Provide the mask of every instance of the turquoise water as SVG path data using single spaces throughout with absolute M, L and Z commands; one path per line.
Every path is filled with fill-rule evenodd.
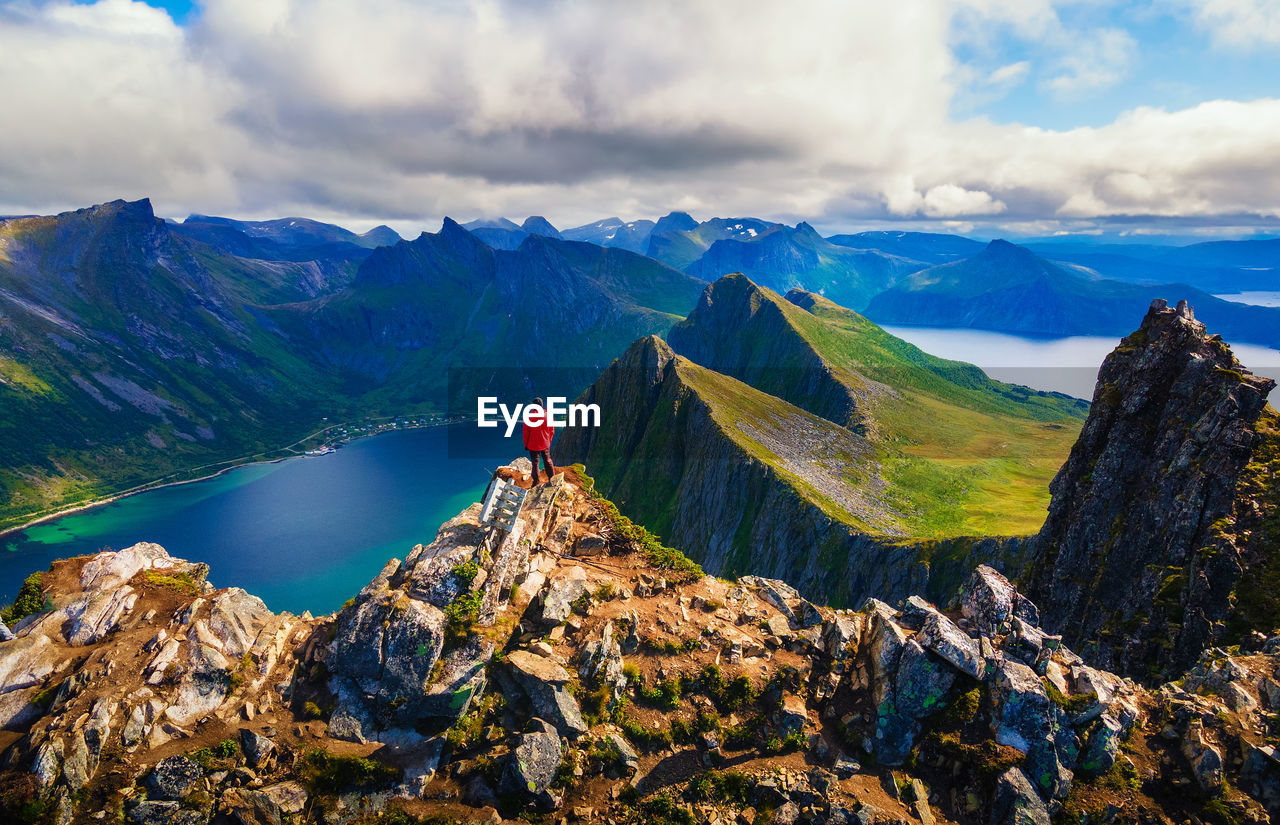
M 239 586 L 261 597 L 275 611 L 329 613 L 353 595 L 393 557 L 404 558 L 414 544 L 430 542 L 440 524 L 479 499 L 498 460 L 491 444 L 479 450 L 475 431 L 450 434 L 442 427 L 392 432 L 346 444 L 332 454 L 243 467 L 213 479 L 151 491 L 33 527 L 0 539 L 0 603 L 10 602 L 24 577 L 58 559 L 152 540 L 175 556 L 211 565 L 210 580 L 217 586 Z

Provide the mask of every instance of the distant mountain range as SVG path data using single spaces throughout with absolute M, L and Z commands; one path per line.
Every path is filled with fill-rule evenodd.
M 970 258 L 917 271 L 875 297 L 867 305 L 866 314 L 880 323 L 974 328 L 1033 335 L 1111 335 L 1148 306 L 1153 297 L 1190 301 L 1200 319 L 1230 340 L 1280 346 L 1280 309 L 1249 306 L 1222 300 L 1183 284 L 1142 285 L 1107 279 L 1080 265 L 1052 262 L 1024 248 L 998 239 Z
M 702 316 L 696 328 L 711 329 L 716 315 L 697 303 L 705 285 L 737 271 L 762 294 L 798 295 L 830 315 L 848 307 L 878 322 L 970 327 L 1017 333 L 1122 335 L 1152 298 L 1189 299 L 1209 325 L 1234 340 L 1280 345 L 1280 311 L 1229 303 L 1157 275 L 1167 270 L 1186 283 L 1221 277 L 1214 292 L 1270 285 L 1280 241 L 1218 242 L 1179 248 L 1040 244 L 1038 250 L 930 233 L 872 232 L 824 238 L 805 222 L 794 227 L 749 217 L 698 220 L 680 211 L 653 221 L 604 220 L 562 231 L 541 217 L 444 225 L 440 232 L 405 241 L 385 226 L 360 234 L 302 217 L 258 222 L 193 214 L 181 223 L 158 220 L 147 201 L 115 202 L 54 216 L 0 219 L 0 526 L 37 512 L 192 468 L 261 453 L 318 429 L 319 420 L 448 409 L 450 368 L 455 366 L 453 401 L 482 385 L 527 394 L 538 382 L 535 372 L 550 367 L 567 394 L 576 393 L 639 337 L 665 334 L 693 310 Z M 828 383 L 824 404 L 803 405 L 781 384 L 764 390 L 858 434 L 859 392 Z M 676 353 L 728 375 L 740 374 L 721 360 L 734 339 L 694 346 L 692 329 L 683 324 L 672 340 Z M 1065 259 L 1093 254 L 1094 267 Z M 795 303 L 786 300 L 777 312 L 796 314 Z M 711 296 L 738 294 L 722 284 Z
M 548 377 L 563 394 L 575 395 L 636 337 L 667 331 L 695 302 L 703 282 L 638 254 L 541 236 L 526 237 L 515 250 L 496 250 L 450 220 L 439 233 L 370 250 L 387 232 L 359 234 L 296 218 L 255 224 L 195 216 L 179 225 L 164 222 L 144 201 L 111 203 L 50 217 L 7 219 L 0 225 L 0 527 L 60 506 L 107 494 L 177 472 L 270 452 L 331 423 L 370 416 L 447 410 L 449 367 L 463 367 L 460 394 L 487 380 L 495 391 L 518 391 L 522 398 L 539 388 L 524 368 L 573 368 Z
M 823 237 L 804 221 L 794 227 L 755 218 L 714 218 L 700 223 L 684 212 L 673 212 L 658 220 L 625 222 L 613 217 L 559 233 L 539 217 L 539 233 L 639 252 L 708 282 L 736 271 L 781 294 L 795 288 L 813 292 L 883 323 L 985 329 L 1016 334 L 1121 336 L 1127 333 L 1131 317 L 1157 297 L 1192 302 L 1212 326 L 1235 341 L 1280 346 L 1280 312 L 1221 301 L 1214 294 L 1280 290 L 1280 240 L 1210 242 L 1181 247 L 1043 241 L 1024 247 L 1001 241 L 994 245 L 950 234 L 896 231 L 874 231 Z M 465 225 L 496 248 L 514 248 L 533 230 L 504 219 Z

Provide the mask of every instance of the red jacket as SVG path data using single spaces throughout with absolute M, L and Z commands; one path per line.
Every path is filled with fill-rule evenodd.
M 536 414 L 534 419 L 542 422 L 535 426 L 531 426 L 526 423 L 522 425 L 522 431 L 524 444 L 527 450 L 534 452 L 541 452 L 550 448 L 554 436 L 555 428 L 546 421 L 545 409 Z

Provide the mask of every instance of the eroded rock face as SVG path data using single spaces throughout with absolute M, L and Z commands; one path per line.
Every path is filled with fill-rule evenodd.
M 572 535 L 583 525 L 604 536 L 597 508 L 570 487 L 565 506 L 546 498 L 541 528 L 526 535 L 533 550 L 488 542 L 465 513 L 451 523 L 442 544 L 416 547 L 403 564 L 392 560 L 341 613 L 314 622 L 272 613 L 250 595 L 233 589 L 155 603 L 142 579 L 131 581 L 140 602 L 122 612 L 118 630 L 86 646 L 69 645 L 66 615 L 27 622 L 0 650 L 0 670 L 15 687 L 0 698 L 43 692 L 32 731 L 3 756 L 6 767 L 29 773 L 64 824 L 87 815 L 80 800 L 98 798 L 122 766 L 139 768 L 123 812 L 126 820 L 201 825 L 209 821 L 284 823 L 319 810 L 326 825 L 341 825 L 383 809 L 398 795 L 432 804 L 446 781 L 472 806 L 559 808 L 579 822 L 611 816 L 616 804 L 588 809 L 573 801 L 575 788 L 611 784 L 609 798 L 620 802 L 626 781 L 647 796 L 669 758 L 748 766 L 747 810 L 718 811 L 722 822 L 766 810 L 803 822 L 856 822 L 893 819 L 1042 823 L 1072 789 L 1139 759 L 1190 794 L 1247 793 L 1266 806 L 1280 805 L 1280 756 L 1254 736 L 1280 706 L 1280 636 L 1254 638 L 1248 654 L 1209 649 L 1184 678 L 1153 693 L 1088 663 L 1036 624 L 1037 610 L 996 570 L 980 569 L 958 596 L 962 613 L 915 596 L 895 607 L 870 598 L 858 612 L 815 606 L 781 581 L 752 577 L 672 583 L 637 553 L 574 558 Z M 339 791 L 300 783 L 308 752 L 314 750 L 394 756 L 396 770 L 367 787 Z M 428 669 L 433 646 L 412 647 L 423 618 L 490 599 L 498 606 L 497 624 L 450 631 Z M 846 779 L 892 768 L 908 782 L 891 812 L 852 804 Z M 543 596 L 557 579 L 573 577 L 589 593 L 563 625 L 542 623 Z M 193 769 L 194 738 L 223 725 L 240 746 L 231 763 Z M 693 711 L 700 727 L 713 711 L 725 721 L 669 741 L 650 739 Z M 958 794 L 939 793 L 920 782 L 915 765 L 948 769 Z M 774 760 L 774 740 L 808 749 L 803 774 Z M 1135 728 L 1160 756 L 1120 747 Z M 745 751 L 728 733 L 744 721 L 756 739 Z M 560 769 L 584 776 L 562 792 L 551 785 Z M 624 709 L 643 719 L 607 713 L 601 687 Z M 1018 766 L 992 782 L 992 758 Z M 96 591 L 53 595 L 65 607 Z M 330 715 L 327 741 L 310 701 Z M 574 696 L 591 697 L 591 728 Z M 506 579 L 507 605 L 490 589 Z M 332 739 L 381 743 L 357 749 Z M 399 702 L 391 686 L 417 692 Z
M 1184 302 L 1175 310 L 1156 300 L 1138 330 L 1125 339 L 1104 361 L 1088 418 L 1068 460 L 1051 485 L 1052 499 L 1047 520 L 1034 543 L 1035 560 L 1028 576 L 1027 594 L 1043 608 L 1047 626 L 1102 666 L 1146 677 L 1151 666 L 1187 668 L 1203 649 L 1219 642 L 1232 609 L 1231 595 L 1251 561 L 1247 540 L 1235 529 L 1243 508 L 1253 510 L 1254 502 L 1238 500 L 1237 485 L 1260 440 L 1257 425 L 1274 382 L 1248 373 L 1218 336 L 1209 336 Z M 1164 638 L 1174 628 L 1173 646 Z
M 356 606 L 350 615 L 339 620 L 333 671 L 355 681 L 361 690 L 387 704 L 416 696 L 424 691 L 443 644 L 445 617 L 441 609 L 429 603 L 410 598 L 402 592 L 382 591 Z
M 27 731 L 11 759 L 28 758 L 38 786 L 54 808 L 56 822 L 68 823 L 82 806 L 80 791 L 95 782 L 106 757 L 118 758 L 189 736 L 200 724 L 241 720 L 277 703 L 293 664 L 293 653 L 310 626 L 289 614 L 272 614 L 259 599 L 238 589 L 218 591 L 205 581 L 208 567 L 170 557 L 160 546 L 146 543 L 122 550 L 58 563 L 75 571 L 71 587 L 49 594 L 55 609 L 24 619 L 14 637 L 0 648 L 0 718 Z M 204 771 L 184 756 L 171 756 L 157 764 L 144 784 L 151 798 L 124 811 L 129 821 L 186 822 L 198 814 L 178 804 L 204 776 Z
M 499 788 L 499 792 L 516 794 L 539 801 L 546 807 L 555 807 L 555 803 L 550 800 L 549 789 L 563 754 L 560 739 L 553 726 L 536 718 L 533 723 L 536 729 L 521 735 L 519 743 L 512 753 L 505 768 Z
M 554 516 L 556 499 L 564 484 L 562 475 L 529 494 L 511 533 L 478 524 L 480 505 L 473 505 L 440 527 L 432 544 L 416 546 L 403 563 L 392 559 L 339 615 L 335 623 L 335 638 L 325 657 L 336 705 L 329 719 L 329 734 L 356 742 L 418 740 L 417 725 L 458 719 L 486 686 L 486 667 L 496 648 L 491 641 L 472 636 L 461 626 L 455 628 L 448 647 L 449 621 L 483 626 L 492 622 L 509 597 L 516 577 L 527 572 L 530 543 L 540 538 Z M 571 726 L 586 730 L 562 684 L 548 696 L 547 715 L 568 718 Z M 573 598 L 582 593 L 584 575 L 575 578 L 579 588 Z
M 550 659 L 524 651 L 514 651 L 506 658 L 516 683 L 528 696 L 536 713 L 559 730 L 562 735 L 575 738 L 587 730 L 578 702 L 566 689 L 571 677 L 565 669 Z

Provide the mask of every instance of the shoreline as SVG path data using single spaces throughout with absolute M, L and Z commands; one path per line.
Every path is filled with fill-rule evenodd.
M 66 507 L 55 512 L 40 516 L 18 525 L 0 529 L 0 540 L 47 522 L 122 500 L 137 495 L 161 489 L 211 480 L 219 477 L 233 470 L 264 464 L 272 464 L 296 458 L 322 456 L 308 456 L 303 452 L 272 458 L 256 458 L 232 459 L 228 465 L 214 472 L 192 478 L 169 481 L 158 480 L 130 489 L 114 493 L 104 497 Z M 363 439 L 400 431 L 446 426 L 456 422 L 449 420 L 443 420 L 424 425 L 409 425 L 372 433 L 367 433 L 344 439 L 333 444 L 334 448 Z M 316 433 L 279 450 L 286 450 L 320 433 Z M 321 432 L 347 425 L 334 425 Z

